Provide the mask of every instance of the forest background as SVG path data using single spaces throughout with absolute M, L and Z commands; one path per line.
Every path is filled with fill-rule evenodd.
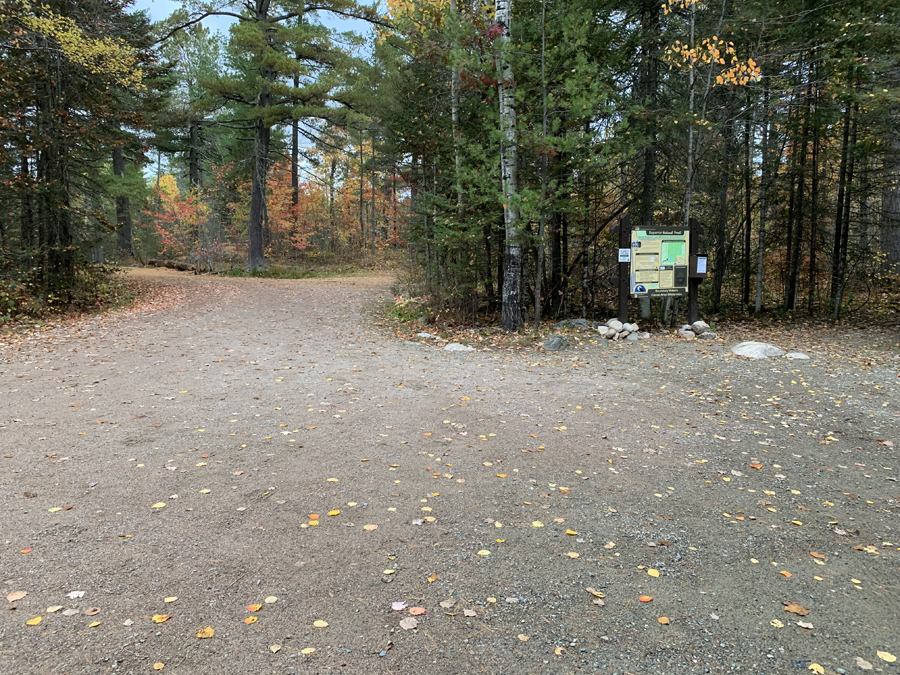
M 700 249 L 710 255 L 710 278 L 703 287 L 702 314 L 790 314 L 837 320 L 850 312 L 890 320 L 900 297 L 900 8 L 891 0 L 744 2 L 551 0 L 425 1 L 394 0 L 368 7 L 349 0 L 187 1 L 169 17 L 155 23 L 125 0 L 0 0 L 0 320 L 92 305 L 114 291 L 114 265 L 177 259 L 202 272 L 294 275 L 344 265 L 402 264 L 397 311 L 404 316 L 465 323 L 498 322 L 510 331 L 543 319 L 610 318 L 615 304 L 619 218 L 627 213 L 636 225 L 680 225 L 693 218 L 703 226 Z M 675 323 L 679 308 L 660 305 L 651 311 Z M 212 17 L 231 22 L 226 35 L 205 26 Z M 370 28 L 347 32 L 336 17 Z

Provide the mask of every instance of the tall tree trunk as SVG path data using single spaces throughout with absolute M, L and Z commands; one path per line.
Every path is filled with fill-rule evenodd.
M 200 135 L 200 122 L 195 119 L 191 119 L 189 125 L 189 181 L 191 189 L 196 189 L 201 187 L 201 173 L 200 146 L 201 142 Z
M 264 231 L 263 222 L 265 213 L 267 162 L 270 138 L 270 128 L 264 120 L 259 119 L 256 123 L 251 194 L 251 202 L 249 228 L 249 255 L 248 266 L 251 271 L 265 269 L 266 265 L 264 254 Z M 268 104 L 268 88 L 260 96 L 260 108 Z
M 900 128 L 900 107 L 895 107 L 890 114 L 890 119 L 885 126 L 888 135 L 883 165 L 883 186 L 881 199 L 880 243 L 885 265 L 895 273 L 900 260 Z M 900 82 L 900 66 L 894 66 L 890 72 L 890 84 L 896 87 Z
M 296 209 L 299 204 L 299 122 L 297 118 L 292 118 L 291 123 L 291 186 L 292 206 L 295 210 L 295 224 L 296 222 Z M 295 73 L 293 77 L 293 85 L 295 89 L 299 87 L 299 74 Z M 334 161 L 332 159 L 332 167 Z
M 727 256 L 726 251 L 728 239 L 728 205 L 729 173 L 734 164 L 734 132 L 733 123 L 729 122 L 725 125 L 724 136 L 724 158 L 725 170 L 719 171 L 719 197 L 718 220 L 715 235 L 715 263 L 713 279 L 713 297 L 712 308 L 714 313 L 718 313 L 721 306 L 721 298 L 727 264 Z
M 504 220 L 506 240 L 505 244 L 503 289 L 501 312 L 501 326 L 508 331 L 518 330 L 522 326 L 521 297 L 522 250 L 520 234 L 517 174 L 517 125 L 515 101 L 515 79 L 507 52 L 510 46 L 512 0 L 495 0 L 495 19 L 501 31 L 497 39 L 498 46 L 499 94 L 500 122 L 502 135 L 501 170 L 504 198 Z
M 762 117 L 762 140 L 760 182 L 758 246 L 755 298 L 754 310 L 757 314 L 762 311 L 764 267 L 767 208 L 767 192 L 769 181 L 769 172 L 773 170 L 768 160 L 770 137 L 769 130 L 770 126 L 769 117 L 769 80 L 765 79 L 765 84 Z
M 118 193 L 115 199 L 117 226 L 117 241 L 118 255 L 120 259 L 131 257 L 133 253 L 132 243 L 133 231 L 133 224 L 129 197 L 124 194 Z M 121 191 L 124 187 L 123 183 L 125 175 L 125 160 L 122 146 L 116 146 L 113 151 L 113 173 L 119 180 L 118 190 Z
M 20 218 L 20 236 L 23 247 L 27 249 L 33 249 L 37 239 L 35 230 L 34 211 L 32 198 L 33 192 L 33 184 L 28 155 L 22 155 L 21 159 L 20 180 L 21 197 Z M 30 250 L 27 255 L 31 256 Z
M 750 300 L 751 268 L 752 223 L 751 183 L 752 167 L 751 138 L 751 122 L 750 111 L 748 108 L 748 117 L 745 121 L 743 142 L 745 155 L 744 160 L 743 185 L 744 197 L 744 222 L 742 250 L 742 305 L 748 308 Z
M 849 142 L 846 185 L 846 191 L 844 200 L 842 221 L 843 225 L 840 246 L 839 277 L 838 292 L 834 302 L 833 313 L 834 321 L 839 318 L 846 281 L 846 275 L 851 209 L 851 190 L 854 176 L 855 160 L 855 148 L 857 136 L 857 125 L 859 114 L 859 103 L 854 103 Z
M 832 263 L 830 289 L 830 299 L 832 311 L 832 317 L 836 318 L 839 312 L 838 307 L 841 290 L 843 228 L 844 203 L 846 195 L 847 171 L 850 131 L 852 112 L 852 108 L 848 102 L 843 118 L 842 142 L 838 178 L 837 202 L 835 211 L 834 232 L 832 251 Z
M 816 86 L 814 96 L 812 165 L 811 180 L 810 209 L 810 241 L 807 312 L 812 315 L 814 310 L 816 298 L 817 268 L 818 238 L 818 221 L 819 170 L 820 127 L 819 122 L 819 88 L 818 83 L 819 65 L 817 61 L 815 69 Z
M 535 271 L 534 314 L 534 328 L 536 332 L 540 330 L 541 316 L 543 303 L 542 290 L 545 254 L 546 206 L 548 186 L 548 158 L 547 135 L 548 113 L 548 89 L 546 67 L 546 0 L 542 1 L 541 19 L 541 64 L 542 110 L 541 133 L 542 148 L 540 160 L 540 172 L 541 190 L 539 223 L 536 247 L 537 251 Z
M 801 254 L 803 237 L 805 184 L 806 176 L 806 164 L 810 123 L 810 102 L 812 94 L 812 68 L 809 68 L 804 107 L 804 117 L 801 135 L 798 176 L 798 187 L 796 195 L 795 218 L 796 224 L 793 237 L 794 245 L 790 262 L 787 304 L 786 309 L 795 311 L 799 294 L 799 282 L 802 259 Z

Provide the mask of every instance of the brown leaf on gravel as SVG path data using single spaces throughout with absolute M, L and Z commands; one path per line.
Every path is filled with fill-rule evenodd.
M 799 616 L 805 616 L 809 614 L 809 610 L 798 604 L 793 602 L 783 602 L 784 607 L 786 612 L 792 613 Z
M 418 621 L 412 617 L 408 617 L 400 621 L 399 625 L 402 629 L 407 630 L 415 629 L 418 625 Z
M 811 552 L 810 555 L 814 558 L 822 560 L 827 560 L 826 556 L 822 554 L 815 552 Z
M 18 591 L 8 594 L 6 597 L 7 601 L 11 603 L 15 602 L 24 598 L 28 593 L 24 591 Z
M 91 607 L 84 611 L 85 616 L 93 616 L 100 613 L 101 612 L 101 608 L 97 607 Z

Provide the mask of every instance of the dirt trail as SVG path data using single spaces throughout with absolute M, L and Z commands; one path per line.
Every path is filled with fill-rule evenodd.
M 896 335 L 881 333 L 878 343 L 821 340 L 807 350 L 812 360 L 751 362 L 731 358 L 725 342 L 699 345 L 662 337 L 639 344 L 610 344 L 583 333 L 576 348 L 558 353 L 491 349 L 447 354 L 433 341 L 401 341 L 376 325 L 367 309 L 388 299 L 388 278 L 283 281 L 205 278 L 154 269 L 166 292 L 134 309 L 0 344 L 0 495 L 3 512 L 0 563 L 9 609 L 0 615 L 0 673 L 149 673 L 160 662 L 164 673 L 200 674 L 330 672 L 363 673 L 784 673 L 821 663 L 826 673 L 857 670 L 858 657 L 889 673 L 900 669 L 877 654 L 900 654 L 900 528 Z M 784 601 L 809 609 L 805 616 L 785 612 Z M 216 632 L 208 639 L 194 637 L 207 625 Z

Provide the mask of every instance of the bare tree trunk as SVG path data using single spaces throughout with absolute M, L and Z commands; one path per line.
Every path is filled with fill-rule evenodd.
M 515 93 L 515 79 L 507 52 L 510 45 L 511 21 L 511 0 L 495 0 L 495 19 L 501 31 L 497 39 L 498 51 L 500 123 L 502 132 L 501 169 L 504 198 L 504 221 L 506 238 L 505 247 L 501 326 L 508 331 L 518 330 L 522 326 L 521 293 L 522 251 L 520 236 L 517 173 L 517 149 Z
M 127 258 L 133 256 L 132 241 L 132 233 L 133 227 L 129 196 L 122 194 L 118 194 L 115 198 L 118 238 L 117 246 L 119 258 Z M 122 146 L 116 146 L 113 151 L 113 174 L 120 179 L 119 191 L 123 188 L 121 182 L 125 176 L 125 165 L 124 152 Z
M 744 147 L 745 155 L 743 183 L 744 195 L 744 222 L 742 250 L 742 303 L 745 308 L 749 306 L 751 275 L 752 215 L 751 188 L 752 161 L 751 146 L 751 120 L 748 109 L 748 116 L 744 128 Z
M 812 69 L 809 70 L 804 108 L 804 118 L 801 136 L 798 184 L 795 212 L 796 220 L 796 227 L 793 238 L 794 244 L 790 261 L 788 291 L 786 309 L 795 311 L 799 294 L 799 285 L 800 269 L 802 261 L 801 253 L 803 238 L 803 227 L 806 160 L 810 122 L 810 101 L 812 94 Z
M 819 94 L 818 79 L 819 69 L 817 61 L 815 69 L 816 86 L 814 96 L 813 135 L 812 164 L 810 206 L 810 254 L 808 281 L 808 295 L 807 310 L 810 315 L 813 313 L 816 299 L 818 232 L 819 161 L 820 136 L 819 117 Z
M 882 189 L 880 235 L 881 250 L 885 257 L 884 263 L 895 272 L 900 260 L 900 129 L 900 107 L 892 109 L 890 117 L 892 121 L 887 124 L 888 136 L 883 165 L 884 180 Z M 900 78 L 900 66 L 896 66 L 890 70 L 891 84 L 896 85 Z
M 850 130 L 852 113 L 850 104 L 848 103 L 844 116 L 840 162 L 838 172 L 838 182 L 837 203 L 835 211 L 835 218 L 832 254 L 831 287 L 831 295 L 832 317 L 835 318 L 840 313 L 838 308 L 841 282 L 842 267 L 841 263 L 842 253 L 844 203 L 846 195 L 846 185 Z
M 548 160 L 547 135 L 548 109 L 547 101 L 548 91 L 546 68 L 546 0 L 543 0 L 541 18 L 541 73 L 542 95 L 542 121 L 541 132 L 542 146 L 540 175 L 541 189 L 540 214 L 537 241 L 537 249 L 535 277 L 534 318 L 534 330 L 539 332 L 540 328 L 542 305 L 542 286 L 544 271 L 545 247 L 544 241 L 546 226 L 546 205 L 548 184 L 547 167 Z
M 754 309 L 755 313 L 760 314 L 762 307 L 765 246 L 767 206 L 767 192 L 769 177 L 769 173 L 772 169 L 768 162 L 769 148 L 769 82 L 766 78 L 762 116 L 762 140 L 759 208 L 759 226 L 755 300 Z

